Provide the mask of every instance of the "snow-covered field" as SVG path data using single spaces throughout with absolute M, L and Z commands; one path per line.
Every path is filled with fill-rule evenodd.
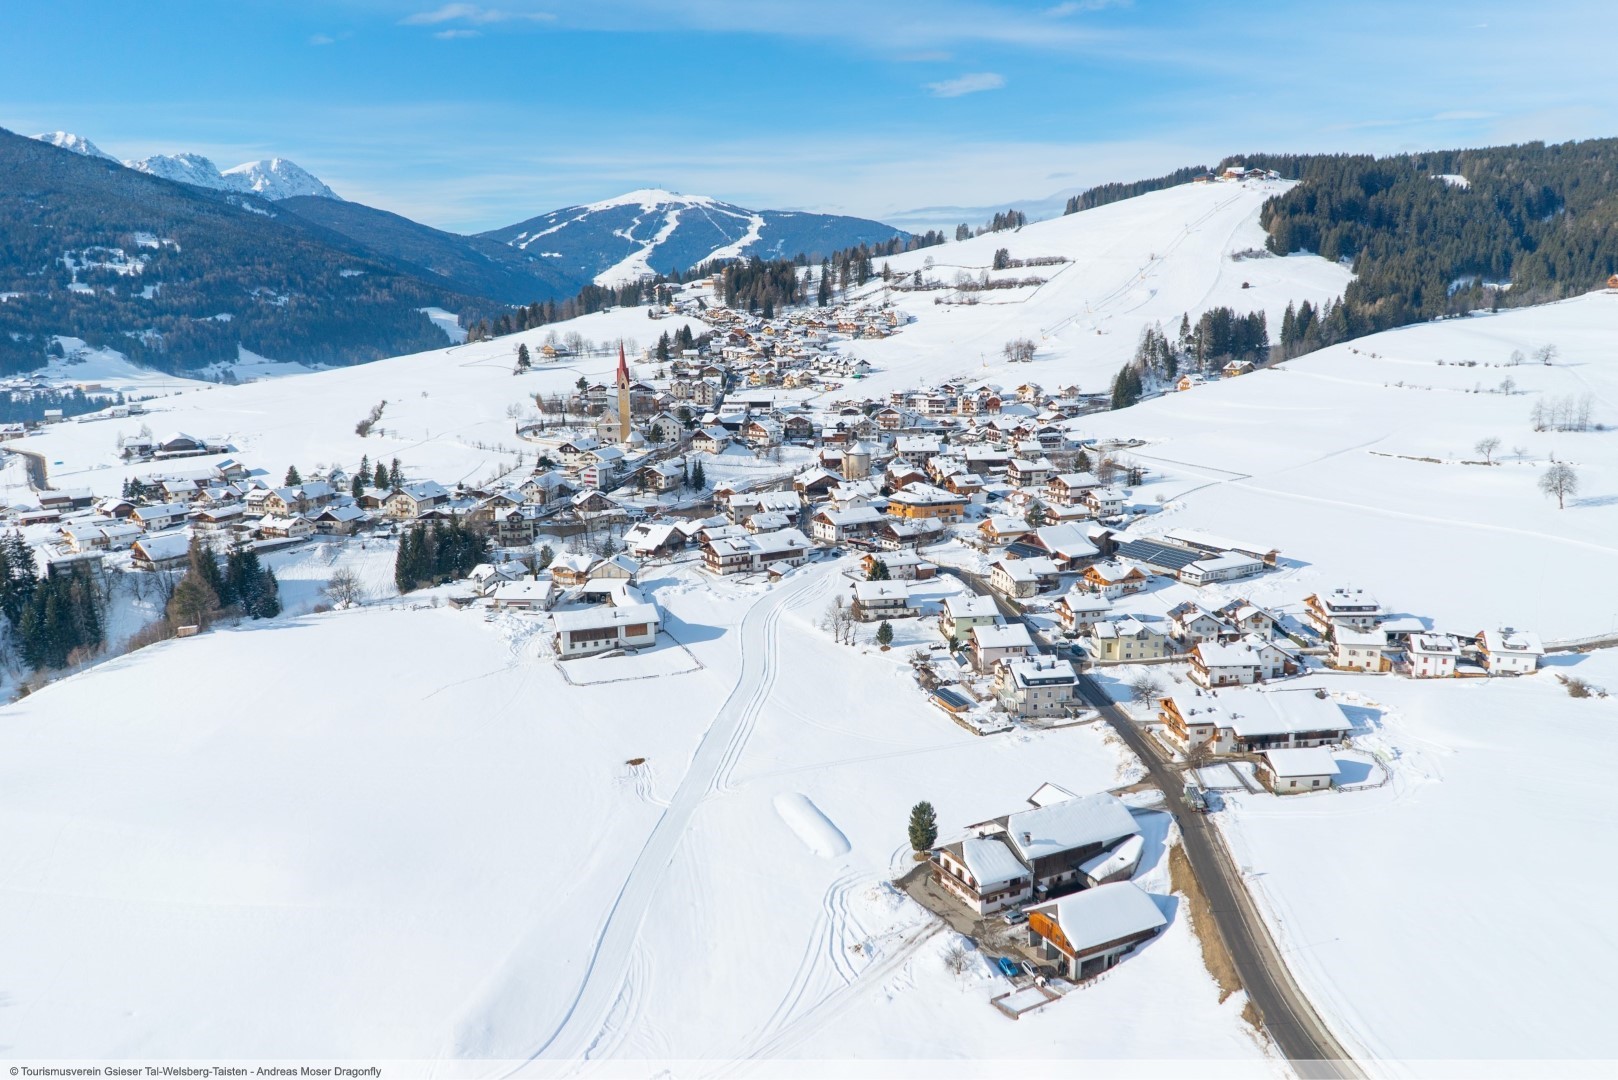
M 881 883 L 908 864 L 903 825 L 912 802 L 931 798 L 946 832 L 1013 808 L 1047 778 L 1084 792 L 1114 786 L 1133 766 L 1091 726 L 979 740 L 927 705 L 900 650 L 837 647 L 814 623 L 845 579 L 834 564 L 815 564 L 773 589 L 696 579 L 686 568 L 647 575 L 673 633 L 702 667 L 646 682 L 625 658 L 620 680 L 573 687 L 544 654 L 535 620 L 400 602 L 214 632 L 149 648 L 51 686 L 0 712 L 0 951 L 8 960 L 0 1039 L 12 1056 L 592 1057 L 622 1059 L 1189 1058 L 1248 1074 L 1273 1068 L 1239 1016 L 1240 996 L 1221 1004 L 1185 919 L 1100 983 L 1013 1024 L 987 1004 L 1006 984 L 982 971 L 949 975 L 941 958 L 949 940 Z M 1161 825 L 1145 882 L 1166 894 Z M 253 686 L 252 692 L 189 693 L 212 683 Z M 929 632 L 903 623 L 901 641 L 918 642 Z
M 918 272 L 949 285 L 962 272 L 974 279 L 991 268 L 996 250 L 1004 247 L 1015 260 L 1061 255 L 1071 262 L 990 272 L 991 279 L 1045 278 L 1043 286 L 979 292 L 977 304 L 934 304 L 934 297 L 951 297 L 952 290 L 910 292 L 885 289 L 879 280 L 865 291 L 874 300 L 885 296 L 916 320 L 888 339 L 853 342 L 850 350 L 881 369 L 860 385 L 867 394 L 904 389 L 952 378 L 1016 385 L 1030 379 L 1051 390 L 1071 383 L 1090 393 L 1106 391 L 1119 368 L 1134 354 L 1143 328 L 1159 323 L 1173 335 L 1187 312 L 1193 321 L 1206 309 L 1227 305 L 1240 313 L 1266 311 L 1272 340 L 1279 337 L 1281 317 L 1289 301 L 1319 303 L 1340 296 L 1352 274 L 1346 267 L 1311 255 L 1231 259 L 1231 255 L 1264 248 L 1265 235 L 1258 218 L 1263 201 L 1288 189 L 1288 183 L 1252 181 L 1177 187 L 1023 227 L 877 260 L 902 277 Z M 1007 363 L 1001 354 L 1004 343 L 1018 337 L 1032 339 L 1038 347 L 1033 363 Z
M 1571 699 L 1552 673 L 1563 672 L 1618 692 L 1618 651 L 1556 657 L 1538 675 L 1517 679 L 1414 681 L 1390 677 L 1323 676 L 1309 680 L 1344 695 L 1352 715 L 1370 730 L 1356 744 L 1376 752 L 1379 765 L 1349 764 L 1349 778 L 1376 783 L 1385 767 L 1392 778 L 1379 788 L 1281 798 L 1224 792 L 1228 810 L 1218 816 L 1300 983 L 1357 1058 L 1388 1060 L 1371 1065 L 1372 1074 L 1528 1076 L 1561 1073 L 1577 1060 L 1618 1059 L 1618 1031 L 1610 1021 L 1618 943 L 1607 914 L 1618 876 L 1603 839 L 1611 792 L 1609 769 L 1618 706 L 1612 698 Z
M 1321 351 L 1270 369 L 1148 401 L 1128 410 L 1083 418 L 1084 433 L 1145 439 L 1151 444 L 1128 452 L 1167 479 L 1138 489 L 1136 501 L 1170 500 L 1160 526 L 1191 526 L 1277 548 L 1295 564 L 1293 596 L 1347 581 L 1371 589 L 1390 610 L 1432 617 L 1442 629 L 1469 634 L 1495 624 L 1534 629 L 1548 639 L 1580 637 L 1618 629 L 1618 597 L 1599 572 L 1618 552 L 1618 358 L 1611 349 L 1618 332 L 1618 294 L 1596 293 L 1561 303 L 1398 329 Z M 1535 401 L 1587 394 L 1604 432 L 1534 432 L 1529 419 Z M 1581 489 L 1564 510 L 1538 490 L 1537 481 L 1552 459 L 1574 463 Z M 1509 366 L 1514 349 L 1528 354 L 1545 343 L 1559 346 L 1553 366 L 1532 361 Z M 1491 467 L 1473 447 L 1489 435 L 1502 440 Z M 1509 395 L 1498 389 L 1507 378 L 1516 384 Z

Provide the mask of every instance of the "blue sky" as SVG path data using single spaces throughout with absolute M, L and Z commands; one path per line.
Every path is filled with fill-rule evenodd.
M 501 226 L 553 208 L 649 185 L 707 194 L 762 208 L 805 208 L 886 217 L 920 206 L 987 207 L 1111 180 L 1128 180 L 1249 150 L 1387 151 L 1618 135 L 1610 6 L 1565 4 L 1553 15 L 1518 4 L 1061 2 L 1019 3 L 955 0 L 750 0 L 441 3 L 364 0 L 214 2 L 10 0 L 0 12 L 0 125 L 27 134 L 63 128 L 123 158 L 189 149 L 226 166 L 275 153 L 300 162 L 346 196 L 460 232 Z

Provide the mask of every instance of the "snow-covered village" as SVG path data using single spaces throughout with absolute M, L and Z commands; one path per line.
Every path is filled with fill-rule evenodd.
M 0 130 L 0 166 L 57 232 L 48 246 L 0 233 L 0 612 L 0 1054 L 18 1075 L 537 1076 L 1605 1076 L 1618 1052 L 1605 1012 L 1618 944 L 1576 897 L 1618 887 L 1597 853 L 1617 704 L 1618 248 L 1555 231 L 1612 211 L 1577 183 L 1618 156 L 1613 140 L 1421 154 L 1234 155 L 1152 180 L 1075 189 L 1051 208 L 934 206 L 879 221 L 741 205 L 645 186 L 466 236 L 344 200 L 310 171 L 279 157 L 223 169 L 198 153 Z M 208 243 L 255 244 L 263 281 L 210 317 L 173 316 L 196 290 L 222 288 Z M 1498 215 L 1524 224 L 1493 268 L 1440 247 L 1448 215 Z M 529 16 L 451 4 L 393 21 L 473 43 Z M 1392 245 L 1418 236 L 1449 286 L 1410 292 Z M 1372 214 L 1323 196 L 1353 182 Z M 85 205 L 116 226 L 74 224 Z

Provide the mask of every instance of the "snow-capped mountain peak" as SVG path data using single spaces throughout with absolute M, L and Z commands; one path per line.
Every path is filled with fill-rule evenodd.
M 273 201 L 299 196 L 315 196 L 335 199 L 340 198 L 331 188 L 307 171 L 290 160 L 276 157 L 242 164 L 223 171 L 221 176 L 227 189 L 249 192 Z
M 48 143 L 59 148 L 83 155 L 113 161 L 117 159 L 101 150 L 86 138 L 63 130 L 35 135 L 36 140 Z
M 211 160 L 200 155 L 185 153 L 168 155 L 154 155 L 144 159 L 123 162 L 130 169 L 169 180 L 207 187 L 220 187 L 220 172 Z

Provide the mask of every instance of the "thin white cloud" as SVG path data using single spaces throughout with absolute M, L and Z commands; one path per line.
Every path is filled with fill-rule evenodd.
M 983 72 L 965 74 L 952 79 L 925 84 L 925 88 L 935 97 L 944 98 L 952 98 L 974 93 L 999 89 L 1005 86 L 1005 78 L 997 73 Z
M 484 25 L 512 21 L 549 21 L 555 18 L 553 14 L 536 11 L 513 11 L 505 9 L 486 8 L 476 4 L 457 2 L 445 4 L 433 10 L 414 13 L 400 20 L 402 25 L 437 25 L 448 22 L 464 22 L 476 25 Z
M 317 33 L 310 36 L 307 43 L 313 46 L 326 46 L 334 44 L 336 39 L 328 34 Z
M 1083 13 L 1095 12 L 1110 8 L 1131 6 L 1132 0 L 1066 0 L 1045 11 L 1048 16 L 1060 18 Z
M 461 28 L 436 31 L 433 36 L 440 40 L 454 40 L 481 37 L 481 31 Z

